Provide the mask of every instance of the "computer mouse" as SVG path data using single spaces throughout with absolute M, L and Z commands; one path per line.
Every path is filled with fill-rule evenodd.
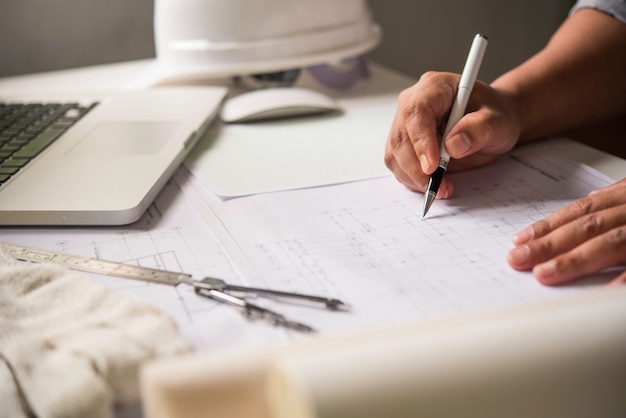
M 220 119 L 226 123 L 240 123 L 292 117 L 334 112 L 341 111 L 339 104 L 332 98 L 316 90 L 296 87 L 270 87 L 246 92 L 228 99 L 224 104 L 220 112 Z

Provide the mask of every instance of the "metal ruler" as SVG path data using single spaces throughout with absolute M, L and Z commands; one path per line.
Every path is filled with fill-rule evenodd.
M 183 273 L 174 272 L 135 265 L 132 265 L 82 256 L 14 244 L 0 241 L 0 245 L 15 258 L 19 260 L 40 263 L 48 262 L 62 265 L 74 270 L 149 282 L 175 286 L 182 282 L 191 283 L 191 275 Z
M 284 297 L 321 303 L 328 309 L 335 311 L 345 310 L 348 306 L 338 299 L 267 289 L 255 288 L 226 284 L 223 280 L 209 277 L 199 281 L 194 281 L 191 275 L 187 274 L 104 260 L 9 243 L 0 241 L 0 246 L 15 258 L 19 260 L 38 263 L 55 263 L 71 269 L 105 275 L 176 286 L 182 282 L 193 286 L 197 294 L 231 305 L 243 308 L 247 317 L 254 317 L 254 314 L 269 320 L 274 324 L 303 332 L 310 332 L 315 330 L 306 324 L 287 319 L 284 315 L 274 311 L 249 302 L 244 298 L 231 295 L 228 291 L 235 291 L 260 295 L 264 294 L 277 297 Z

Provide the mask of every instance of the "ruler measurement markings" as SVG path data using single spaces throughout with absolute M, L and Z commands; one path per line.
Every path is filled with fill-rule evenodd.
M 62 265 L 72 269 L 99 274 L 170 285 L 176 286 L 182 281 L 189 281 L 192 277 L 187 274 L 174 272 L 98 259 L 81 256 L 25 246 L 0 241 L 0 245 L 8 252 L 16 258 L 25 261 L 40 263 L 48 262 Z

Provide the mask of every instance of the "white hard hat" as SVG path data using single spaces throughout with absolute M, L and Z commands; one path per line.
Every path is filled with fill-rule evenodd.
M 170 74 L 194 74 L 215 78 L 264 73 L 339 61 L 343 59 L 357 56 L 374 48 L 380 40 L 380 28 L 372 21 L 370 11 L 365 0 L 155 0 L 155 13 L 154 24 L 157 61 Z

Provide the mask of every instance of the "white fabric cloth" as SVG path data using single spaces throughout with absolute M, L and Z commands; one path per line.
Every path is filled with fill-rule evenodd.
M 111 291 L 99 283 L 81 274 L 56 265 L 23 263 L 15 260 L 0 248 L 0 417 L 110 417 L 114 402 L 136 401 L 139 396 L 139 367 L 145 360 L 187 352 L 192 348 L 179 334 L 173 321 L 163 313 L 142 300 Z

